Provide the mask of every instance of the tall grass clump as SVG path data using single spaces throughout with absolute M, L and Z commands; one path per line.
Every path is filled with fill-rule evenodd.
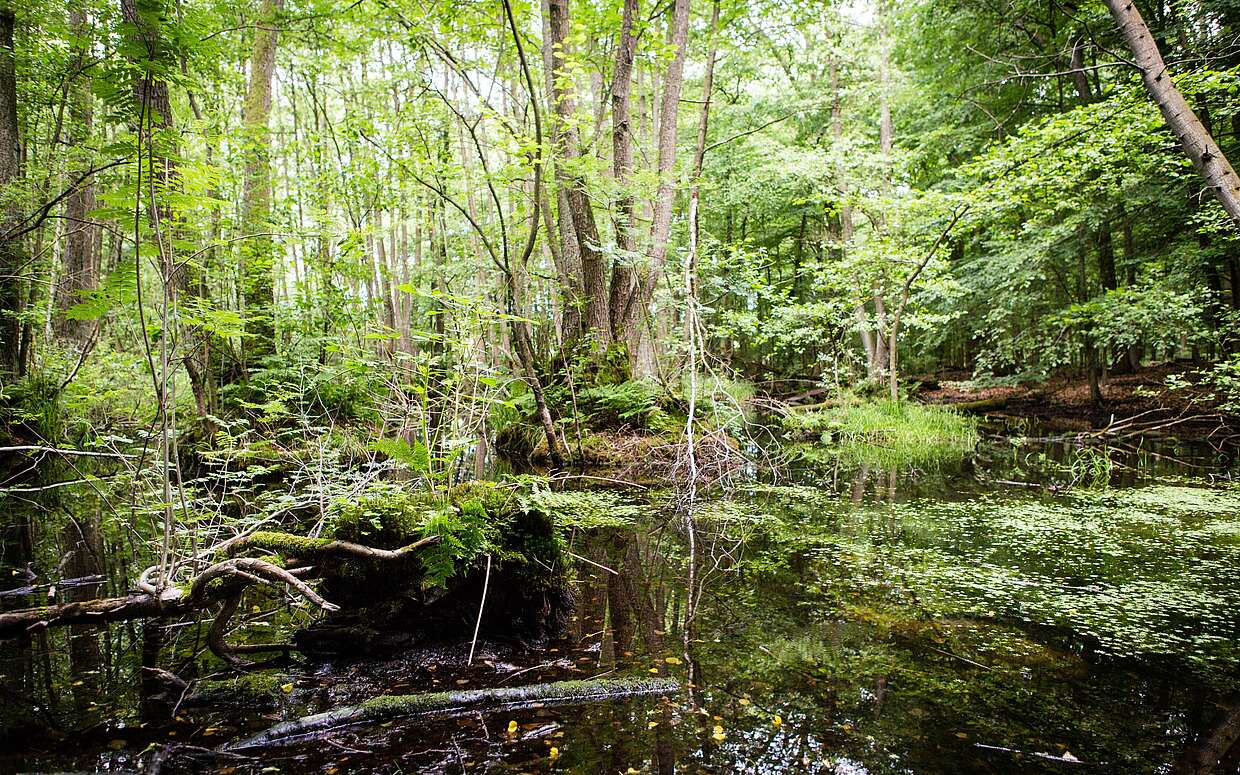
M 907 402 L 851 400 L 843 400 L 830 406 L 791 412 L 784 419 L 784 426 L 794 432 L 819 434 L 821 443 L 830 447 L 840 459 L 852 462 L 878 464 L 926 465 L 960 458 L 970 453 L 978 441 L 977 423 L 975 419 L 948 408 Z

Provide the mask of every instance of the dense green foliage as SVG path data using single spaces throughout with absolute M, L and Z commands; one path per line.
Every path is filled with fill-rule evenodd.
M 657 429 L 684 412 L 686 347 L 694 369 L 759 379 L 790 376 L 863 386 L 919 370 L 962 368 L 991 379 L 1038 378 L 1067 367 L 1101 373 L 1179 357 L 1220 362 L 1212 384 L 1230 396 L 1240 240 L 1183 155 L 1132 70 L 1113 61 L 1121 43 L 1101 2 L 1071 11 L 1029 3 L 1000 8 L 966 1 L 720 3 L 713 32 L 709 6 L 691 8 L 677 143 L 663 149 L 656 104 L 671 86 L 670 14 L 637 18 L 630 138 L 639 163 L 621 175 L 610 157 L 617 4 L 574 3 L 562 43 L 550 43 L 537 7 L 515 4 L 511 30 L 486 23 L 503 4 L 434 5 L 226 4 L 127 0 L 65 9 L 41 3 L 18 9 L 15 30 L 21 172 L 4 191 L 25 260 L 8 280 L 21 304 L 0 314 L 17 325 L 16 366 L 2 387 L 16 435 L 102 439 L 120 412 L 100 412 L 102 397 L 137 401 L 137 418 L 212 436 L 248 423 L 262 433 L 301 420 L 415 428 L 432 470 L 446 466 L 496 407 L 508 401 L 537 426 L 535 380 L 545 383 L 552 420 Z M 1179 85 L 1227 153 L 1239 152 L 1234 8 L 1207 2 L 1142 5 Z M 639 331 L 597 331 L 581 343 L 569 323 L 588 311 L 572 285 L 567 209 L 577 188 L 593 200 L 603 275 L 662 273 Z M 666 184 L 672 195 L 670 249 L 662 266 L 656 236 L 625 239 L 621 210 L 636 201 L 639 220 L 654 215 Z M 525 321 L 531 321 L 533 363 L 518 358 Z M 68 426 L 50 422 L 40 405 L 64 403 Z M 713 85 L 706 116 L 700 95 L 708 57 Z M 675 156 L 669 171 L 643 165 L 666 150 Z M 700 196 L 695 223 L 685 220 L 689 186 Z M 531 173 L 544 163 L 538 214 Z

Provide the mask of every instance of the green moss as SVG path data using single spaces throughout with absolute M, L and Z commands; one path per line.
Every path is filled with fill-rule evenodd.
M 255 706 L 270 707 L 277 704 L 285 694 L 284 688 L 292 679 L 287 674 L 268 672 L 244 673 L 228 679 L 212 679 L 199 681 L 194 684 L 194 701 L 218 705 Z
M 525 505 L 527 509 L 540 512 L 554 518 L 557 528 L 561 531 L 576 529 L 588 530 L 604 528 L 634 527 L 642 517 L 651 513 L 650 509 L 614 492 L 601 490 L 554 491 L 542 489 L 525 496 Z
M 234 554 L 247 548 L 258 548 L 270 551 L 285 556 L 301 556 L 313 554 L 331 541 L 328 538 L 310 538 L 289 533 L 270 531 L 258 531 L 230 547 Z
M 381 567 L 374 561 L 352 559 L 342 563 L 340 574 L 359 578 L 372 577 L 377 573 L 403 573 L 417 576 L 422 587 L 442 587 L 488 554 L 506 563 L 528 569 L 527 580 L 541 587 L 555 583 L 556 574 L 545 569 L 562 566 L 560 548 L 552 515 L 526 509 L 516 487 L 501 486 L 493 482 L 471 481 L 456 486 L 445 492 L 410 491 L 387 485 L 375 488 L 355 502 L 339 508 L 328 529 L 333 537 L 386 549 L 396 549 L 426 537 L 437 536 L 441 542 L 420 551 L 399 568 L 389 564 Z

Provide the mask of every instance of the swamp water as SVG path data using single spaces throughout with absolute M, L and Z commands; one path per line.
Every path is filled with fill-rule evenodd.
M 576 603 L 562 637 L 537 645 L 482 641 L 468 666 L 469 641 L 426 643 L 393 656 L 338 663 L 280 659 L 239 678 L 200 656 L 204 628 L 191 622 L 60 628 L 0 646 L 0 772 L 79 770 L 193 772 L 511 772 L 1112 773 L 1169 772 L 1240 703 L 1240 490 L 1225 479 L 1231 464 L 1204 445 L 1141 442 L 1105 454 L 1055 443 L 1022 444 L 1024 428 L 987 436 L 969 458 L 909 466 L 825 455 L 807 446 L 782 478 L 743 485 L 726 497 L 701 501 L 694 535 L 693 591 L 688 593 L 689 535 L 659 493 L 616 491 L 611 504 L 568 527 Z M 401 720 L 338 729 L 300 744 L 221 758 L 211 750 L 284 720 L 387 693 L 511 686 L 583 677 L 676 677 L 686 689 L 670 697 Z M 217 672 L 210 702 L 195 701 L 146 666 L 191 675 L 197 663 Z M 306 612 L 275 609 L 248 621 L 243 638 L 270 641 Z M 73 595 L 119 594 L 134 568 L 110 561 L 101 583 Z M 90 577 L 90 567 L 54 570 L 57 559 L 32 555 L 40 577 Z M 1212 771 L 1240 773 L 1235 754 Z M 38 604 L 36 588 L 19 603 Z

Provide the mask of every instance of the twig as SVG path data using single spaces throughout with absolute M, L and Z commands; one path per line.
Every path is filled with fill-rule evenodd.
M 484 579 L 484 584 L 476 621 L 467 664 L 472 666 L 485 602 L 488 590 L 492 564 L 492 556 L 488 552 L 487 557 L 486 573 Z

